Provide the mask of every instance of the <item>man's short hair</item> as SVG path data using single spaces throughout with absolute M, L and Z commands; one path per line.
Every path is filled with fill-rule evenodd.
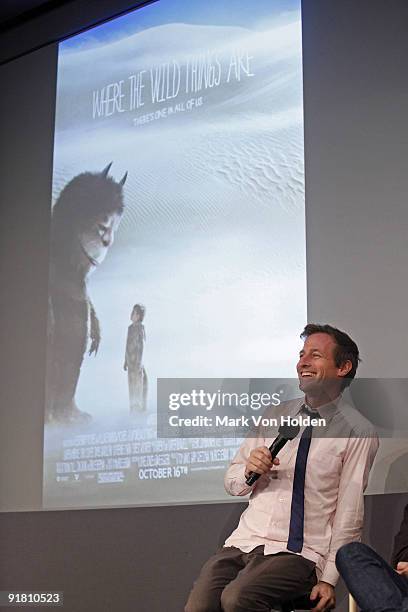
M 336 343 L 336 347 L 334 351 L 335 366 L 340 367 L 348 360 L 350 360 L 352 364 L 352 369 L 345 375 L 343 383 L 343 389 L 350 385 L 355 376 L 360 359 L 358 346 L 351 338 L 348 334 L 328 324 L 315 324 L 311 323 L 306 325 L 300 336 L 303 341 L 310 336 L 317 333 L 324 333 L 330 335 Z

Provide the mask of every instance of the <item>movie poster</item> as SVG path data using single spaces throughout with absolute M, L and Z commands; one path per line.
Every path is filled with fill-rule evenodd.
M 223 473 L 239 444 L 238 438 L 161 438 L 156 431 L 156 399 L 158 378 L 243 379 L 294 376 L 294 365 L 306 316 L 305 231 L 301 27 L 300 0 L 220 0 L 209 5 L 201 1 L 160 0 L 65 41 L 59 47 L 54 152 L 44 451 L 44 508 L 66 508 L 226 501 L 222 485 Z

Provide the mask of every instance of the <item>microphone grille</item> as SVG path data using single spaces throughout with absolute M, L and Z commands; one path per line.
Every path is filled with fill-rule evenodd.
M 300 430 L 300 429 L 299 425 L 281 425 L 279 429 L 279 435 L 288 440 L 291 440 L 295 438 L 298 434 Z

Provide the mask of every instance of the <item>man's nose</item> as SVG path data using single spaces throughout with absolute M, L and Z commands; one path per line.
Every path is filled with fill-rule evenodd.
M 307 365 L 310 365 L 309 361 L 310 361 L 307 355 L 304 355 L 300 357 L 298 363 L 298 367 L 303 367 Z

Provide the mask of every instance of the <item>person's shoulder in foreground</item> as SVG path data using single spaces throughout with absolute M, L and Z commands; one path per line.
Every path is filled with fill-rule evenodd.
M 399 531 L 395 537 L 392 558 L 392 566 L 387 563 L 379 554 L 367 545 L 360 542 L 351 542 L 341 547 L 338 551 L 336 557 L 336 565 L 350 592 L 355 599 L 360 609 L 370 612 L 385 612 L 391 610 L 398 612 L 406 611 L 408 599 L 408 503 L 405 508 L 402 522 Z

